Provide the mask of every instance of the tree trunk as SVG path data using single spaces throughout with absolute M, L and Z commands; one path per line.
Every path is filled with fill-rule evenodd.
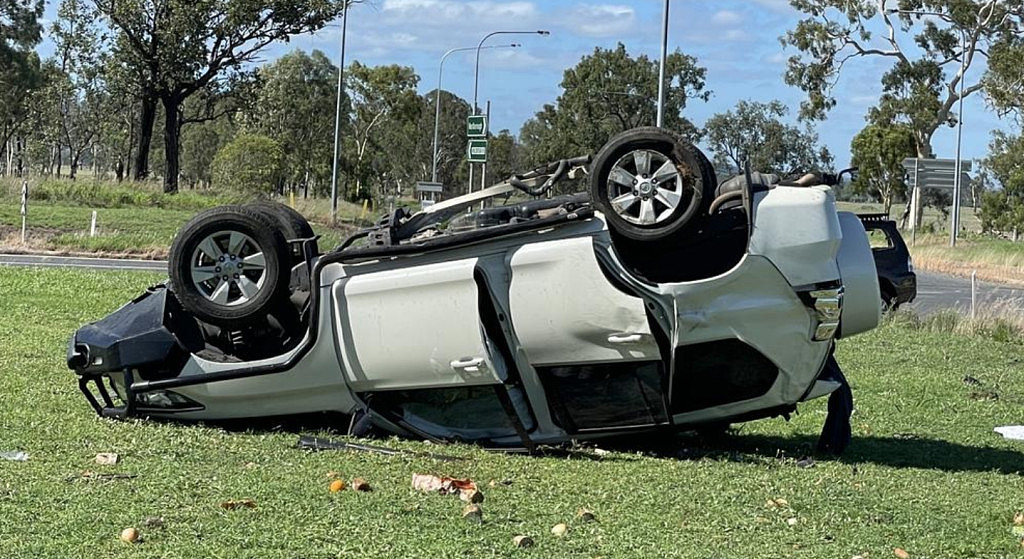
M 149 174 L 149 154 L 157 108 L 156 104 L 157 100 L 154 96 L 144 94 L 141 101 L 140 124 L 138 150 L 134 166 L 134 180 L 139 181 L 146 179 Z
M 169 194 L 178 193 L 178 177 L 180 168 L 179 157 L 181 120 L 180 115 L 181 99 L 176 96 L 166 96 L 161 98 L 165 116 L 164 139 L 166 169 L 164 179 L 164 192 Z
M 63 163 L 62 152 L 62 148 L 58 142 L 55 146 L 56 158 L 56 177 L 61 179 Z

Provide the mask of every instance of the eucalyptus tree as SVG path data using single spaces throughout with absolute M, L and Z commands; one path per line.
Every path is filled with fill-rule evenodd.
M 164 113 L 165 192 L 175 192 L 178 188 L 180 132 L 185 120 L 182 109 L 186 99 L 202 90 L 221 91 L 227 81 L 252 71 L 252 65 L 267 46 L 295 35 L 317 31 L 338 16 L 349 0 L 295 0 L 288 2 L 263 2 L 248 0 L 91 0 L 95 8 L 117 32 L 114 48 L 124 62 L 133 68 L 138 81 L 140 105 L 139 126 L 139 147 L 134 171 L 136 178 L 144 178 L 149 172 L 149 147 L 159 102 Z
M 889 61 L 889 68 L 880 76 L 883 93 L 872 121 L 890 120 L 909 124 L 913 132 L 918 157 L 932 157 L 932 137 L 939 127 L 956 123 L 954 108 L 959 99 L 983 91 L 987 81 L 978 69 L 993 52 L 1020 41 L 1024 3 L 996 0 L 791 0 L 792 6 L 806 15 L 780 39 L 784 46 L 796 48 L 798 53 L 789 59 L 784 81 L 802 89 L 808 96 L 801 106 L 801 116 L 820 120 L 838 102 L 832 93 L 843 72 L 864 72 L 866 60 Z M 965 72 L 973 70 L 972 79 L 965 83 Z

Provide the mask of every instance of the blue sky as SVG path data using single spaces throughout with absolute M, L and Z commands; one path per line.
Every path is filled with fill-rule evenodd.
M 549 30 L 552 35 L 500 35 L 490 38 L 486 45 L 521 43 L 521 48 L 484 50 L 481 55 L 479 90 L 480 106 L 491 100 L 492 132 L 507 128 L 514 133 L 545 104 L 556 100 L 563 71 L 596 47 L 611 48 L 621 41 L 632 55 L 646 54 L 655 60 L 659 57 L 663 0 L 615 1 L 608 3 L 567 0 L 368 0 L 351 8 L 348 24 L 346 63 L 356 60 L 373 65 L 395 63 L 414 67 L 421 78 L 419 89 L 424 93 L 436 88 L 439 57 L 451 47 L 474 47 L 485 34 L 498 30 Z M 713 114 L 731 109 L 741 99 L 766 102 L 777 98 L 790 108 L 793 121 L 803 93 L 783 83 L 784 60 L 795 52 L 783 50 L 778 39 L 801 18 L 786 0 L 724 0 L 720 1 L 672 0 L 669 21 L 669 51 L 679 48 L 707 68 L 707 87 L 714 92 L 710 102 L 693 101 L 684 114 L 699 126 Z M 850 139 L 864 126 L 863 116 L 879 95 L 878 79 L 888 63 L 874 59 L 851 60 L 835 91 L 839 101 L 826 122 L 814 124 L 822 140 L 834 152 L 839 167 L 848 163 Z M 965 158 L 985 157 L 991 129 L 1005 126 L 985 106 L 983 98 L 978 94 L 966 100 L 962 150 Z M 337 62 L 341 19 L 320 32 L 271 47 L 265 54 L 268 61 L 294 49 L 321 49 Z M 445 63 L 442 87 L 470 101 L 473 95 L 474 52 L 452 54 Z M 956 129 L 941 128 L 932 142 L 938 157 L 954 157 Z M 980 77 L 982 70 L 974 67 L 968 74 L 968 85 Z M 48 6 L 48 16 L 53 18 L 54 5 Z

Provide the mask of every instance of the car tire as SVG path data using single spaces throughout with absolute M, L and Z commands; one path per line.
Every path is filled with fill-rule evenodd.
M 201 212 L 183 226 L 175 238 L 170 250 L 169 271 L 171 290 L 184 307 L 196 317 L 213 325 L 229 328 L 242 326 L 255 319 L 263 319 L 287 294 L 290 256 L 285 238 L 277 225 L 262 212 L 251 207 L 223 206 Z
M 700 213 L 700 209 L 710 203 L 716 186 L 713 168 L 705 156 L 692 144 L 660 128 L 644 127 L 626 131 L 615 136 L 598 152 L 590 168 L 590 194 L 597 208 L 602 211 L 611 228 L 625 237 L 639 241 L 658 240 L 675 234 Z
M 286 240 L 303 239 L 309 239 L 315 236 L 314 231 L 304 216 L 296 210 L 284 204 L 270 201 L 261 201 L 251 204 L 252 207 L 262 212 L 279 226 Z M 301 245 L 288 243 L 291 256 L 291 261 L 293 265 L 301 262 L 305 259 Z M 315 240 L 312 240 L 312 247 L 314 255 L 318 253 L 318 248 Z

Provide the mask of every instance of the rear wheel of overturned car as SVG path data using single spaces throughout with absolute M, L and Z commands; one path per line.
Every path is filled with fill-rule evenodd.
M 626 131 L 612 138 L 596 155 L 590 171 L 590 191 L 593 201 L 604 214 L 611 228 L 625 237 L 640 241 L 658 240 L 673 235 L 696 217 L 703 206 L 710 202 L 715 186 L 714 172 L 709 162 L 694 145 L 660 128 L 646 127 Z
M 296 210 L 284 204 L 268 201 L 260 201 L 249 205 L 262 212 L 279 226 L 286 240 L 307 239 L 312 239 L 315 235 L 314 231 L 304 216 Z M 297 243 L 289 245 L 289 250 L 291 254 L 291 264 L 297 264 L 304 260 L 302 245 Z M 315 239 L 311 246 L 314 255 L 319 251 Z
M 286 295 L 288 284 L 287 275 L 290 256 L 285 239 L 276 223 L 270 221 L 264 213 L 249 207 L 223 206 L 199 213 L 181 229 L 171 246 L 169 264 L 172 291 L 186 309 L 202 320 L 223 327 L 235 327 L 265 316 Z

